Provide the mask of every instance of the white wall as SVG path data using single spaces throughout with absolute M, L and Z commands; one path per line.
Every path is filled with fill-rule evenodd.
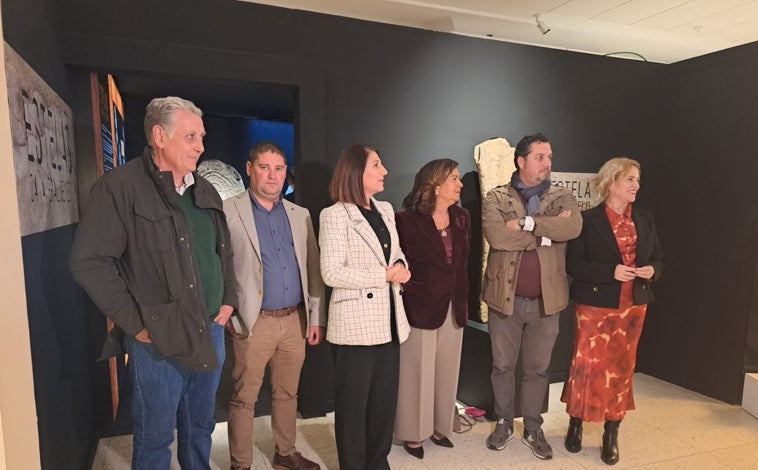
M 36 409 L 34 396 L 32 366 L 24 282 L 19 220 L 12 146 L 3 47 L 0 43 L 0 215 L 0 246 L 2 250 L 2 261 L 0 265 L 0 299 L 2 299 L 2 325 L 0 329 L 0 470 L 35 470 L 40 468 L 40 459 Z M 2 24 L 0 20 L 0 38 L 2 38 Z

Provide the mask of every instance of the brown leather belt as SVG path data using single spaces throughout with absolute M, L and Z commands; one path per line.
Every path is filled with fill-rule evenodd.
M 261 316 L 274 317 L 274 318 L 283 317 L 290 315 L 298 310 L 298 306 L 293 306 L 274 310 L 265 310 L 261 309 L 259 313 Z

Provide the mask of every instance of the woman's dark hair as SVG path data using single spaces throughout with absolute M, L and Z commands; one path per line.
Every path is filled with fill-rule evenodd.
M 365 170 L 368 157 L 371 152 L 377 152 L 374 148 L 364 144 L 352 144 L 343 149 L 337 162 L 330 185 L 330 194 L 334 202 L 352 203 L 364 207 L 370 203 L 366 199 L 363 183 L 363 174 Z
M 436 188 L 444 183 L 452 171 L 458 167 L 458 162 L 454 160 L 445 158 L 433 160 L 427 163 L 416 173 L 413 187 L 409 194 L 403 199 L 403 206 L 406 210 L 415 211 L 427 215 L 432 214 L 436 203 Z

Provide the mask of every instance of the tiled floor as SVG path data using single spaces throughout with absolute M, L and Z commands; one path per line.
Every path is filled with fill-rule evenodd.
M 635 395 L 638 409 L 629 413 L 621 425 L 619 443 L 621 460 L 613 469 L 658 470 L 682 470 L 758 469 L 758 420 L 737 406 L 731 406 L 642 374 L 635 374 Z M 440 470 L 451 469 L 577 469 L 608 468 L 599 458 L 602 424 L 584 423 L 584 448 L 580 453 L 570 454 L 562 446 L 568 419 L 559 398 L 562 384 L 552 384 L 550 394 L 549 410 L 545 415 L 544 432 L 554 451 L 554 459 L 547 461 L 539 460 L 516 438 L 502 452 L 488 450 L 483 443 L 494 425 L 490 422 L 478 422 L 467 432 L 450 436 L 455 445 L 455 449 L 445 449 L 425 442 L 425 459 L 418 460 L 410 456 L 399 446 L 394 446 L 388 459 L 392 468 L 405 470 L 428 469 Z M 306 456 L 319 462 L 323 469 L 338 469 L 333 433 L 333 420 L 331 416 L 298 421 L 298 449 Z M 101 440 L 92 470 L 124 470 L 129 468 L 131 455 L 131 435 Z M 256 436 L 255 469 L 272 469 L 270 461 L 273 451 L 269 416 L 255 419 Z M 219 423 L 213 436 L 212 468 L 225 470 L 230 467 L 226 437 L 226 423 Z M 517 421 L 517 435 L 521 434 L 523 426 Z M 171 469 L 180 469 L 175 461 Z

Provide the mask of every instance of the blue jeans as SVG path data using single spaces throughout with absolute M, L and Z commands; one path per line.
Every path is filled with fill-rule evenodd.
M 169 448 L 174 439 L 174 429 L 177 428 L 178 460 L 183 470 L 210 470 L 209 462 L 211 447 L 211 435 L 215 427 L 214 415 L 215 397 L 221 374 L 221 366 L 216 370 L 207 372 L 193 370 L 160 353 L 154 345 L 140 342 L 127 334 L 125 338 L 129 361 L 128 371 L 134 387 L 132 404 L 133 426 L 133 447 L 132 470 L 168 470 L 171 464 L 171 452 Z M 225 358 L 224 327 L 212 321 L 211 333 L 219 363 L 223 364 Z

